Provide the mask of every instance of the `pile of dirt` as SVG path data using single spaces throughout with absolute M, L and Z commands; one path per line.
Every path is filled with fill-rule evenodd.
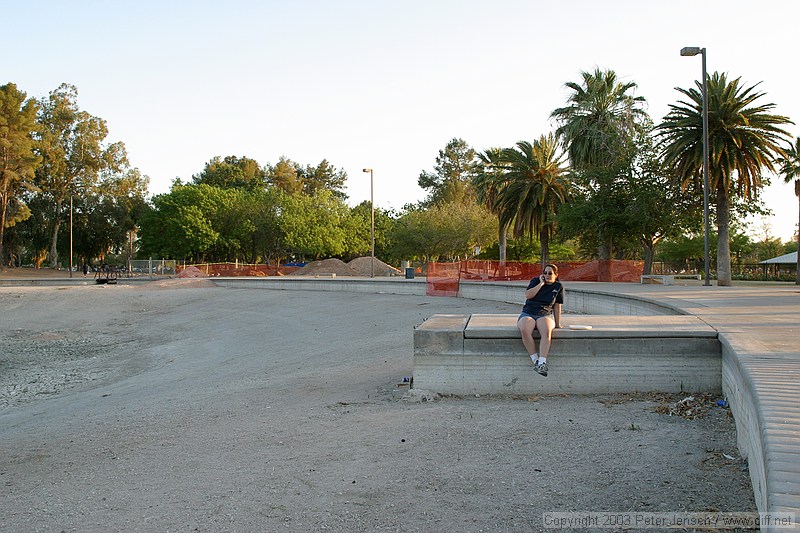
M 358 272 L 362 276 L 372 276 L 372 270 L 373 258 L 369 257 L 358 257 L 346 264 Z M 376 258 L 374 258 L 374 276 L 396 276 L 400 275 L 400 270 L 387 264 Z
M 319 261 L 315 261 L 308 264 L 302 268 L 288 275 L 291 276 L 330 276 L 334 275 L 339 276 L 361 276 L 361 274 L 339 259 L 332 258 Z
M 182 270 L 177 276 L 179 278 L 196 278 L 207 277 L 205 273 L 202 272 L 198 267 L 191 266 Z

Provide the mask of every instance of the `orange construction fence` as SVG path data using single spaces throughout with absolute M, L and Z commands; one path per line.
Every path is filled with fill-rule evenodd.
M 432 296 L 458 296 L 460 281 L 528 281 L 541 274 L 543 266 L 539 263 L 531 263 L 470 260 L 452 263 L 428 263 L 426 279 L 427 283 L 426 294 Z M 640 282 L 644 265 L 644 261 L 618 260 L 610 260 L 602 261 L 597 260 L 586 262 L 552 262 L 558 267 L 559 279 L 563 281 L 577 281 Z

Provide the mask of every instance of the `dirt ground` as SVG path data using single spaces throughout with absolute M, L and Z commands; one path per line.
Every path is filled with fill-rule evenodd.
M 421 403 L 402 382 L 413 374 L 412 328 L 434 313 L 517 312 L 517 306 L 465 299 L 217 288 L 206 279 L 184 279 L 111 286 L 0 287 L 0 531 L 545 531 L 541 514 L 550 511 L 755 511 L 747 469 L 736 449 L 734 424 L 727 409 L 715 405 L 717 398 L 698 396 L 693 417 L 670 416 L 685 398 L 674 396 L 558 396 L 511 398 L 442 398 Z

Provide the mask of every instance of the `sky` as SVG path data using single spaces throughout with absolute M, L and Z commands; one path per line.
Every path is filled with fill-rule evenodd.
M 107 121 L 110 142 L 124 142 L 132 165 L 149 177 L 151 194 L 167 193 L 175 177 L 187 183 L 213 156 L 248 156 L 263 165 L 276 163 L 282 155 L 302 165 L 316 165 L 324 159 L 347 173 L 346 192 L 351 206 L 370 199 L 370 178 L 361 169 L 373 168 L 375 207 L 398 210 L 427 196 L 416 184 L 421 171 L 432 171 L 439 151 L 453 138 L 461 138 L 477 150 L 513 146 L 518 140 L 532 140 L 555 129 L 549 113 L 567 102 L 566 82 L 580 82 L 582 71 L 613 70 L 621 81 L 637 83 L 636 95 L 647 99 L 649 114 L 657 124 L 680 97 L 675 87 L 690 88 L 702 75 L 701 57 L 680 57 L 683 46 L 706 47 L 708 74 L 718 71 L 760 88 L 775 111 L 799 123 L 786 128 L 793 137 L 800 136 L 800 71 L 794 67 L 796 23 L 800 16 L 800 1 L 674 0 L 573 0 L 569 2 L 533 0 L 365 0 L 87 1 L 0 0 L 4 44 L 0 84 L 12 82 L 31 97 L 42 98 L 65 82 L 77 87 L 79 108 Z M 762 197 L 775 216 L 751 220 L 750 234 L 791 240 L 798 221 L 798 204 L 793 185 L 776 175 Z

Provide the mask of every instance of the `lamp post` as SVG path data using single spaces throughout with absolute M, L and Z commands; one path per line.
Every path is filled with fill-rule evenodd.
M 70 228 L 69 233 L 69 277 L 72 278 L 73 276 L 73 195 L 70 191 L 70 213 L 69 224 Z
M 680 52 L 680 56 L 695 56 L 699 54 L 702 56 L 702 111 L 703 131 L 702 135 L 703 149 L 703 182 L 704 204 L 704 268 L 704 286 L 710 286 L 710 267 L 709 269 L 710 243 L 709 210 L 709 173 L 708 110 L 707 78 L 706 61 L 706 48 L 694 47 L 683 47 Z
M 374 191 L 373 168 L 364 168 L 362 172 L 370 174 L 370 193 L 371 215 L 371 277 L 374 278 L 375 249 L 374 222 Z

